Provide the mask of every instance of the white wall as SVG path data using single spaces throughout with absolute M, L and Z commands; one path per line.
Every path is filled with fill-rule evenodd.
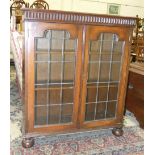
M 83 12 L 96 13 L 107 14 L 107 4 L 110 3 L 120 4 L 120 15 L 123 16 L 131 16 L 135 17 L 138 14 L 140 18 L 144 17 L 144 0 L 46 0 L 50 6 L 50 9 L 54 10 L 58 10 L 75 11 Z M 31 4 L 35 0 L 24 0 Z

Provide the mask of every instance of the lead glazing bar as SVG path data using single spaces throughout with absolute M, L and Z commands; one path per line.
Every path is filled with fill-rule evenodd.
M 112 64 L 113 53 L 114 45 L 114 39 L 115 35 L 113 34 L 112 42 L 110 54 L 110 63 L 109 76 L 109 80 L 107 81 L 111 81 L 111 70 L 112 66 L 111 68 Z M 109 82 L 108 84 L 107 97 L 107 101 L 109 100 Z M 106 103 L 105 113 L 105 117 L 106 119 L 107 110 L 107 106 L 108 102 L 107 102 Z
M 95 107 L 94 112 L 95 110 L 94 115 L 94 121 L 96 117 L 96 112 L 98 100 L 98 95 L 99 83 L 100 75 L 101 61 L 101 56 L 102 48 L 103 40 L 102 42 L 103 38 L 103 33 L 101 33 L 101 40 L 99 52 L 100 54 L 99 55 L 99 59 L 98 66 L 99 64 L 98 69 L 98 73 L 97 78 L 98 76 L 96 84 L 97 84 L 96 98 Z

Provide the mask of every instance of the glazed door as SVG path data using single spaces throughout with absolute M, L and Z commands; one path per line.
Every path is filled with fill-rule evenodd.
M 121 123 L 123 115 L 124 100 L 125 92 L 127 77 L 127 73 L 126 69 L 128 62 L 128 53 L 127 40 L 126 42 L 128 33 L 125 29 L 121 29 L 116 27 L 96 26 L 88 26 L 86 29 L 86 35 L 85 40 L 86 38 L 85 46 L 84 65 L 82 87 L 82 102 L 80 120 L 81 127 L 87 128 L 91 127 L 104 126 L 113 126 L 117 124 Z
M 29 53 L 27 66 L 28 74 L 28 100 L 28 121 L 28 132 L 53 132 L 64 131 L 69 129 L 76 128 L 77 122 L 78 112 L 79 94 L 80 90 L 79 90 L 81 59 L 81 54 L 82 48 L 80 42 L 81 42 L 82 34 L 81 28 L 75 26 L 70 24 L 66 24 L 30 23 L 27 28 L 31 34 L 28 37 L 28 49 Z

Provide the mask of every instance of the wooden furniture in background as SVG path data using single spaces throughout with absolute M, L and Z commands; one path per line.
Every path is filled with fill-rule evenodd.
M 139 63 L 135 62 L 137 63 L 131 63 L 130 65 L 129 74 L 128 87 L 126 99 L 126 109 L 127 109 L 133 113 L 139 122 L 140 123 L 140 127 L 144 128 L 144 67 L 143 63 Z
M 11 16 L 15 16 L 16 18 L 16 24 L 20 24 L 20 23 L 22 19 L 22 13 L 21 8 L 24 8 L 29 7 L 29 3 L 24 2 L 26 1 L 20 0 L 17 0 L 13 1 L 13 2 L 10 7 L 10 19 L 11 17 Z
M 21 8 L 29 7 L 29 3 L 24 2 L 26 1 L 20 0 L 13 0 L 15 1 L 11 2 L 10 9 L 10 27 L 11 31 L 17 31 L 15 30 L 22 31 L 22 13 Z M 10 49 L 10 65 L 14 65 L 14 59 L 16 58 L 13 58 L 13 49 Z
M 23 0 L 14 0 L 10 6 L 10 19 L 11 17 L 11 16 L 15 16 L 16 18 L 16 24 L 20 24 L 22 19 L 22 13 L 21 9 L 24 8 L 29 8 L 30 5 L 30 8 L 37 9 L 49 9 L 49 5 L 46 1 L 42 0 L 38 0 L 34 1 L 31 5 Z
M 13 30 L 14 31 L 22 32 L 23 27 L 22 26 L 22 13 L 21 9 L 24 8 L 29 8 L 29 3 L 27 3 L 23 0 L 14 0 L 11 2 L 10 9 L 10 28 L 13 34 Z M 49 6 L 47 2 L 42 0 L 36 0 L 38 1 L 34 1 L 30 7 L 33 8 L 45 9 L 49 9 Z M 19 54 L 16 54 L 16 51 L 18 50 L 14 50 L 14 48 L 12 45 L 13 50 L 11 48 L 10 51 L 10 65 L 14 65 L 14 62 L 13 58 L 14 59 L 16 60 L 17 59 L 12 57 L 14 56 Z M 12 36 L 12 40 L 14 40 L 13 38 Z M 13 54 L 12 53 L 13 51 Z
M 144 18 L 139 18 L 137 14 L 136 19 L 137 19 L 136 22 L 136 26 L 134 30 L 134 33 L 132 43 L 131 51 L 131 55 L 133 58 L 134 63 L 135 61 L 140 62 L 144 62 Z
M 119 136 L 123 135 L 122 125 L 123 127 L 123 116 L 127 84 L 129 60 L 130 42 L 129 38 L 130 38 L 136 22 L 136 18 L 80 13 L 59 11 L 55 11 L 31 9 L 23 9 L 24 14 L 25 42 L 23 65 L 23 98 L 25 109 L 24 113 L 25 123 L 25 135 L 22 142 L 24 147 L 31 147 L 34 143 L 33 136 L 48 133 L 55 133 L 84 130 L 89 130 L 95 128 L 113 127 L 112 131 L 114 135 Z
M 49 5 L 46 1 L 42 0 L 38 0 L 34 1 L 30 7 L 30 8 L 39 9 L 45 9 L 49 10 Z

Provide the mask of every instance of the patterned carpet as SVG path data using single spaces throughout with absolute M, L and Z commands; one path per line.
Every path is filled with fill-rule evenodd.
M 10 75 L 11 79 L 10 86 L 10 96 L 11 100 L 10 113 L 10 127 L 11 131 L 10 140 L 11 140 L 10 145 L 10 151 L 11 155 L 144 155 L 144 136 L 143 129 L 139 128 L 139 124 L 135 118 L 133 114 L 127 111 L 126 115 L 124 118 L 124 135 L 121 137 L 116 137 L 112 134 L 110 129 L 106 129 L 84 132 L 65 134 L 54 135 L 35 137 L 35 146 L 29 149 L 25 149 L 21 146 L 22 134 L 22 105 L 20 97 L 18 91 L 15 79 L 15 72 L 14 67 L 10 67 Z

